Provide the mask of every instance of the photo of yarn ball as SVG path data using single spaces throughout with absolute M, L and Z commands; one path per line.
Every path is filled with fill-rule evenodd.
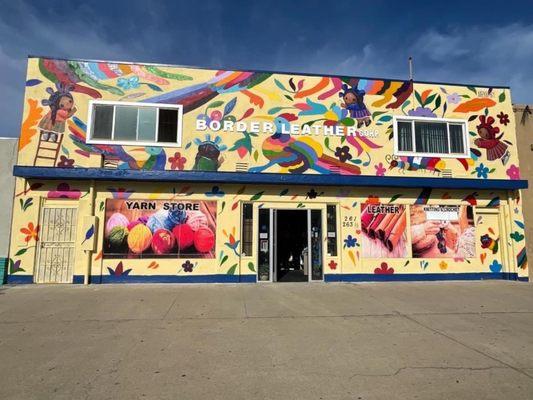
M 216 230 L 216 201 L 203 201 L 175 202 L 159 200 L 133 200 L 111 199 L 106 202 L 104 237 L 104 257 L 110 258 L 215 258 Z
M 404 205 L 370 204 L 361 204 L 361 211 L 362 251 L 364 258 L 405 258 L 408 254 L 406 230 L 407 226 L 407 212 Z

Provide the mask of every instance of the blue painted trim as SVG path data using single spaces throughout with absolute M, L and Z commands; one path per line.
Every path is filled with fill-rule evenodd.
M 256 184 L 284 184 L 338 186 L 390 187 L 407 188 L 433 188 L 456 189 L 503 189 L 507 190 L 528 188 L 528 180 L 488 179 L 432 178 L 424 177 L 397 177 L 357 175 L 322 174 L 284 174 L 262 173 L 218 172 L 192 171 L 173 171 L 169 170 L 157 171 L 130 170 L 94 168 L 67 168 L 23 166 L 15 165 L 13 171 L 14 176 L 30 179 L 43 179 L 100 180 L 125 181 L 190 182 L 227 183 Z
M 425 274 L 398 274 L 384 275 L 378 274 L 325 274 L 324 278 L 325 282 L 380 282 L 403 281 L 411 282 L 414 281 L 447 281 L 470 280 L 515 280 L 523 282 L 529 282 L 528 277 L 520 277 L 515 273 L 458 273 L 454 274 L 446 273 L 429 273 Z M 137 275 L 125 276 L 97 275 L 91 276 L 91 284 L 105 283 L 207 283 L 256 283 L 256 275 L 232 275 L 218 274 L 216 275 L 185 275 L 181 276 L 169 275 Z M 33 284 L 33 275 L 8 275 L 7 280 L 7 284 Z M 83 284 L 83 275 L 74 275 L 73 284 Z
M 236 275 L 216 274 L 214 275 L 137 275 L 115 276 L 111 275 L 95 276 L 91 276 L 91 283 L 164 283 L 256 283 L 256 275 Z
M 33 276 L 31 275 L 8 275 L 7 278 L 7 284 L 30 284 L 34 283 L 33 280 Z
M 406 80 L 401 79 L 373 77 L 351 76 L 339 74 L 335 75 L 331 74 L 302 72 L 280 71 L 251 69 L 233 68 L 210 67 L 189 65 L 185 64 L 174 64 L 120 61 L 88 59 L 68 58 L 70 59 L 56 57 L 33 55 L 29 55 L 28 58 L 38 58 L 58 60 L 82 62 L 96 62 L 113 63 L 131 65 L 151 65 L 161 67 L 181 68 L 186 69 L 210 70 L 215 71 L 222 70 L 226 71 L 266 73 L 280 75 L 291 75 L 315 77 L 346 78 L 353 78 L 363 80 L 381 80 L 397 82 L 405 82 Z M 467 87 L 471 86 L 479 88 L 510 89 L 510 86 L 501 86 L 477 84 L 460 83 L 425 81 L 420 81 L 414 80 L 414 84 L 432 84 Z
M 401 281 L 446 281 L 469 280 L 493 280 L 497 279 L 502 280 L 518 280 L 518 277 L 516 273 L 497 273 L 484 272 L 480 273 L 434 273 L 412 274 L 325 274 L 325 282 L 378 282 Z

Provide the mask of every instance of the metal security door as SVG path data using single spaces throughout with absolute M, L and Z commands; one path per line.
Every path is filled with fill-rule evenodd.
M 76 234 L 77 211 L 77 207 L 68 207 L 46 206 L 42 207 L 41 230 L 37 266 L 34 279 L 36 283 L 72 283 L 73 278 L 74 250 Z

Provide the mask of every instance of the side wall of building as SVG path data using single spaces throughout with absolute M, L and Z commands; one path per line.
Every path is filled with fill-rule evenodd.
M 521 172 L 523 179 L 533 180 L 533 105 L 514 105 L 513 108 L 516 125 L 517 146 L 519 154 Z M 527 254 L 533 254 L 533 202 L 526 200 L 523 204 L 523 210 L 525 221 L 525 231 Z M 528 188 L 521 191 L 524 199 L 531 199 L 533 196 L 533 189 Z M 530 279 L 533 278 L 530 270 Z
M 0 209 L 0 221 L 3 221 L 0 225 L 0 264 L 5 265 L 8 261 L 8 255 L 10 244 L 10 239 L 12 212 L 13 198 L 15 183 L 15 177 L 12 176 L 13 166 L 16 165 L 18 150 L 18 138 L 0 138 L 0 189 L 0 203 L 2 206 Z M 4 279 L 3 273 L 0 271 L 0 285 Z

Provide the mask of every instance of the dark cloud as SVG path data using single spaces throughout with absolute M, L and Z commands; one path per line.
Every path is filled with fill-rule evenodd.
M 522 2 L 491 6 L 488 2 L 441 2 L 415 1 L 409 2 L 337 0 L 332 3 L 320 0 L 238 1 L 188 1 L 148 2 L 144 0 L 72 2 L 50 0 L 43 2 L 0 0 L 0 74 L 2 125 L 0 136 L 15 136 L 19 133 L 23 100 L 26 60 L 27 54 L 63 57 L 196 65 L 209 67 L 278 70 L 399 78 L 407 77 L 407 59 L 411 54 L 415 59 L 415 78 L 421 80 L 503 85 L 511 85 L 515 102 L 533 102 L 530 92 L 533 82 L 528 68 L 533 60 L 533 9 Z

